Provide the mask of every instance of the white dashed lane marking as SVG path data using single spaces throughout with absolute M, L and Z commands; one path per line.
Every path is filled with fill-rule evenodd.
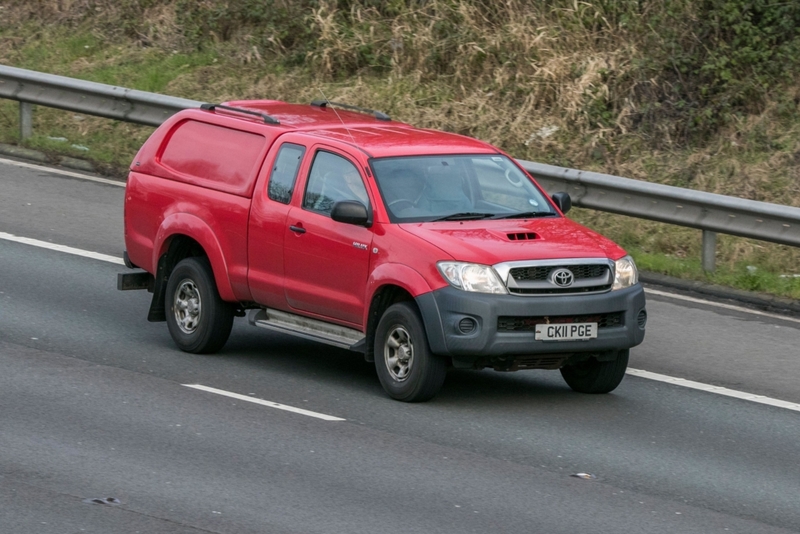
M 236 399 L 243 401 L 268 407 L 290 412 L 315 418 L 327 421 L 345 421 L 345 419 L 286 405 L 271 401 L 256 398 L 243 395 L 198 384 L 183 384 L 183 386 Z

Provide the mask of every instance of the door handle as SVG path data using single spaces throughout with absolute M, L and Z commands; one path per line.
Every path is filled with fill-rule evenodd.
M 306 233 L 306 229 L 302 227 L 293 225 L 290 225 L 289 229 L 294 232 L 300 234 Z

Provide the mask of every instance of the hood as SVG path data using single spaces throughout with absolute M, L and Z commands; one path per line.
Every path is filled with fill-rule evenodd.
M 606 258 L 615 260 L 625 255 L 625 251 L 612 241 L 566 218 L 486 221 L 454 221 L 400 224 L 404 230 L 443 250 L 455 260 L 490 265 L 508 261 L 581 258 Z

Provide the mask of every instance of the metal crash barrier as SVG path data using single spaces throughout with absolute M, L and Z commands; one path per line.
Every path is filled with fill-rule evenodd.
M 698 229 L 703 232 L 702 262 L 704 270 L 711 271 L 715 268 L 716 234 L 721 233 L 793 246 L 800 246 L 800 208 L 755 201 L 609 175 L 554 166 L 522 160 L 517 160 L 548 192 L 567 191 L 576 206 Z M 20 138 L 32 136 L 32 107 L 38 105 L 128 122 L 156 126 L 181 109 L 199 107 L 202 102 L 0 65 L 0 97 L 20 102 Z

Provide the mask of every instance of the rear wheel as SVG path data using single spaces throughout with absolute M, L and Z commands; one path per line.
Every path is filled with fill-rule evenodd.
M 616 358 L 610 361 L 599 361 L 595 358 L 591 358 L 586 361 L 571 365 L 566 365 L 560 369 L 562 376 L 572 390 L 583 393 L 607 393 L 614 390 L 621 383 L 627 368 L 629 357 L 629 349 L 618 351 Z
M 446 374 L 446 362 L 443 358 L 432 353 L 429 348 L 423 323 L 417 310 L 413 304 L 403 302 L 390 306 L 382 316 L 377 326 L 374 349 L 376 370 L 380 381 L 386 392 L 394 399 L 407 402 L 419 402 L 428 400 L 435 396 L 441 388 Z
M 215 353 L 224 346 L 231 332 L 235 310 L 231 304 L 223 301 L 218 292 L 210 264 L 205 257 L 193 257 L 182 260 L 176 265 L 167 282 L 167 289 L 165 307 L 168 328 L 172 338 L 181 350 L 192 353 Z

